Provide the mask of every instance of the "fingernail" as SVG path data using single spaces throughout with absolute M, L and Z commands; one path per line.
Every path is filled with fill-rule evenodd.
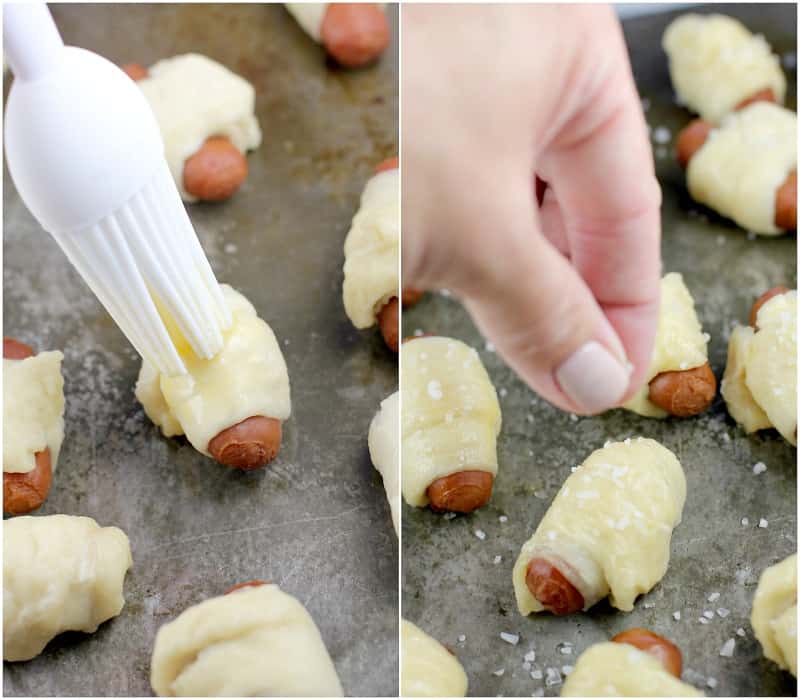
M 628 386 L 630 374 L 626 367 L 602 345 L 595 341 L 589 341 L 576 350 L 555 372 L 556 379 L 562 390 L 583 412 L 591 414 L 600 412 L 616 405 L 624 395 Z

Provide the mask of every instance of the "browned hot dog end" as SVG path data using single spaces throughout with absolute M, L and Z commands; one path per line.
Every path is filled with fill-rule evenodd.
M 268 583 L 264 581 L 258 580 L 253 580 L 244 582 L 237 584 L 226 591 L 223 595 L 227 595 L 235 591 L 248 587 L 258 587 L 264 585 L 268 585 Z
M 795 230 L 797 226 L 797 171 L 793 169 L 776 193 L 775 210 L 775 224 L 779 229 L 786 230 Z
M 436 480 L 427 488 L 427 496 L 429 500 L 431 509 L 438 512 L 452 512 L 469 513 L 483 506 L 489 501 L 492 491 L 494 476 L 488 472 L 476 470 L 470 470 L 455 473 Z
M 381 172 L 393 170 L 399 168 L 399 157 L 395 156 L 395 157 L 385 160 L 378 165 L 375 169 L 375 173 L 377 174 Z
M 246 158 L 226 137 L 212 136 L 206 140 L 199 150 L 186 160 L 183 171 L 183 185 L 186 192 L 202 201 L 218 202 L 229 198 L 235 193 L 247 177 L 248 169 Z
M 738 111 L 756 102 L 762 101 L 775 103 L 776 101 L 773 90 L 770 88 L 764 88 L 739 102 L 735 107 L 734 110 Z
M 682 655 L 678 647 L 670 641 L 648 630 L 639 628 L 632 628 L 616 635 L 611 640 L 612 642 L 629 644 L 654 657 L 662 663 L 666 670 L 677 678 L 681 678 L 682 668 Z
M 541 558 L 534 558 L 529 562 L 526 572 L 526 584 L 533 597 L 549 611 L 557 615 L 565 615 L 575 613 L 583 609 L 584 605 L 584 600 L 582 595 L 575 587 L 559 570 L 546 560 Z
M 402 306 L 405 307 L 413 306 L 421 299 L 425 292 L 411 287 L 404 287 L 402 290 Z
M 49 448 L 35 454 L 35 468 L 31 471 L 22 473 L 10 472 L 3 472 L 3 512 L 13 515 L 19 515 L 28 513 L 40 507 L 47 497 L 50 489 L 52 479 L 51 456 Z
M 398 352 L 400 329 L 399 305 L 397 297 L 392 297 L 382 308 L 378 313 L 377 320 L 384 340 L 388 348 L 394 352 Z
M 759 297 L 753 305 L 751 311 L 749 321 L 750 324 L 754 329 L 758 330 L 757 321 L 757 316 L 760 309 L 766 302 L 775 296 L 786 293 L 790 290 L 784 286 L 776 286 L 766 292 Z
M 208 450 L 219 463 L 234 468 L 245 470 L 253 470 L 271 462 L 279 452 L 282 434 L 281 422 L 277 419 L 260 416 L 253 416 L 221 432 L 209 442 Z
M 149 72 L 147 68 L 137 63 L 128 63 L 121 66 L 121 68 L 132 80 L 137 81 L 149 77 Z
M 682 167 L 686 168 L 693 155 L 700 149 L 707 139 L 710 132 L 713 128 L 712 124 L 701 119 L 695 119 L 688 124 L 678 135 L 676 142 L 676 152 L 677 158 Z
M 344 67 L 357 67 L 365 65 L 378 58 L 389 43 L 390 37 L 388 22 L 384 12 L 377 3 L 330 3 L 326 10 L 321 27 L 321 40 L 328 54 Z
M 656 405 L 673 416 L 682 417 L 697 415 L 707 409 L 712 402 L 716 393 L 716 380 L 709 364 L 705 364 L 698 367 L 687 370 L 664 372 L 656 376 L 649 384 L 649 400 Z
M 34 350 L 28 345 L 12 338 L 4 337 L 3 342 L 3 358 L 8 359 L 14 359 L 18 360 L 25 359 L 34 355 Z

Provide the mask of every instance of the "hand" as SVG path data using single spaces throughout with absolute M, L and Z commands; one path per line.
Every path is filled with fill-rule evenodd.
M 528 384 L 549 401 L 566 410 L 584 414 L 597 413 L 625 401 L 642 383 L 649 365 L 657 323 L 660 271 L 660 190 L 655 177 L 651 150 L 620 27 L 609 6 L 483 5 L 407 5 L 403 7 L 402 60 L 402 260 L 404 285 L 425 288 L 448 288 L 461 298 L 482 332 Z M 535 176 L 547 183 L 541 207 L 537 204 Z

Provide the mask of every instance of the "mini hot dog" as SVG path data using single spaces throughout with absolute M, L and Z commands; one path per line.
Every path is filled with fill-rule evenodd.
M 797 439 L 796 386 L 796 324 L 797 292 L 781 286 L 771 289 L 759 297 L 754 304 L 749 315 L 750 326 L 734 326 L 729 342 L 727 362 L 721 386 L 721 392 L 730 415 L 749 433 L 775 427 L 787 441 L 794 445 Z
M 426 336 L 406 340 L 401 347 L 402 414 L 401 418 L 402 462 L 401 476 L 403 497 L 410 505 L 420 507 L 428 505 L 435 511 L 470 512 L 486 504 L 491 496 L 497 465 L 496 439 L 501 427 L 501 415 L 496 393 L 476 351 L 455 339 L 437 336 Z
M 245 470 L 256 469 L 272 461 L 279 452 L 282 436 L 282 424 L 290 415 L 289 377 L 282 353 L 272 330 L 257 314 L 252 305 L 240 294 L 227 285 L 220 286 L 234 320 L 232 327 L 225 335 L 223 348 L 213 359 L 205 360 L 196 357 L 190 348 L 180 346 L 188 374 L 175 377 L 161 376 L 149 363 L 143 362 L 136 388 L 136 395 L 148 416 L 168 437 L 185 433 L 189 441 L 200 452 L 229 467 Z
M 797 168 L 791 170 L 775 193 L 774 214 L 774 226 L 782 231 L 796 229 L 797 209 Z M 684 168 L 688 168 L 694 155 L 703 147 L 714 128 L 712 124 L 700 119 L 695 119 L 679 133 L 676 143 L 676 148 L 678 160 Z
M 346 67 L 360 67 L 373 62 L 379 57 L 388 45 L 390 40 L 389 25 L 381 3 L 286 3 L 286 8 L 302 28 L 314 41 L 323 45 L 327 53 L 339 64 Z
M 356 328 L 369 328 L 377 322 L 387 347 L 396 353 L 398 349 L 400 330 L 400 305 L 398 301 L 399 277 L 399 162 L 396 156 L 377 166 L 362 195 L 360 208 L 354 217 L 344 245 L 345 259 L 344 268 L 343 301 L 346 313 Z
M 149 69 L 139 64 L 129 63 L 122 66 L 123 71 L 139 84 L 156 113 L 164 137 L 168 163 L 185 200 L 217 202 L 230 198 L 248 177 L 248 167 L 244 152 L 258 146 L 262 137 L 254 114 L 254 92 L 251 85 L 219 64 L 203 56 L 187 54 L 160 61 Z M 193 110 L 199 115 L 206 113 L 215 115 L 210 121 L 177 120 L 175 111 Z M 216 100 L 216 107 L 203 110 L 202 105 L 192 104 L 198 100 Z M 192 90 L 192 85 L 205 82 L 203 90 Z
M 612 605 L 623 611 L 632 610 L 637 596 L 650 590 L 664 575 L 668 565 L 671 534 L 681 517 L 686 491 L 683 469 L 674 454 L 654 440 L 639 438 L 607 445 L 591 454 L 585 462 L 567 478 L 531 537 L 522 547 L 513 571 L 513 584 L 519 610 L 524 615 L 545 610 L 557 615 L 565 615 L 588 609 L 608 595 Z
M 634 628 L 615 635 L 610 641 L 594 645 L 581 654 L 565 682 L 561 693 L 561 697 L 643 697 L 695 697 L 704 695 L 681 680 L 682 666 L 682 656 L 678 646 L 650 630 Z
M 700 414 L 709 407 L 716 394 L 716 379 L 708 362 L 707 339 L 703 332 L 694 307 L 694 302 L 679 273 L 669 273 L 661 280 L 661 302 L 655 344 L 646 383 L 623 407 L 645 416 L 662 418 L 667 416 L 686 417 Z
M 60 352 L 42 353 L 37 357 L 31 347 L 12 338 L 3 338 L 4 379 L 4 423 L 3 488 L 4 512 L 13 515 L 28 513 L 40 507 L 47 497 L 51 486 L 52 474 L 63 437 L 63 416 L 64 408 L 63 381 L 60 371 L 62 356 Z M 25 404 L 25 416 L 13 409 L 14 404 Z

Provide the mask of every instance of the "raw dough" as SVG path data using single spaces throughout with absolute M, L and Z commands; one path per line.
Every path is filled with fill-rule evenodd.
M 753 601 L 751 624 L 767 658 L 777 663 L 779 667 L 797 676 L 797 555 L 793 554 L 775 565 L 766 569 L 761 576 Z
M 624 611 L 632 610 L 637 596 L 650 590 L 664 575 L 668 567 L 672 530 L 680 523 L 686 492 L 686 484 L 683 469 L 673 453 L 652 439 L 638 438 L 609 444 L 595 452 L 565 481 L 533 535 L 523 546 L 513 570 L 513 583 L 519 610 L 523 615 L 544 610 L 542 606 L 531 594 L 525 582 L 527 565 L 535 557 L 546 559 L 564 575 L 583 596 L 585 611 L 607 595 L 614 607 Z
M 657 331 L 651 363 L 643 387 L 623 406 L 629 410 L 645 416 L 663 418 L 670 415 L 649 400 L 649 383 L 654 377 L 663 372 L 686 370 L 701 366 L 708 361 L 707 347 L 708 337 L 703 332 L 694 307 L 694 301 L 680 274 L 672 272 L 664 276 L 661 281 L 661 296 Z
M 411 622 L 401 618 L 401 697 L 465 697 L 468 685 L 466 673 L 456 657 L 437 641 Z
M 399 477 L 399 392 L 395 392 L 381 402 L 380 409 L 373 419 L 369 429 L 368 442 L 371 459 L 375 467 L 381 474 L 390 508 L 392 520 L 396 533 L 399 532 L 400 498 Z
M 391 297 L 399 297 L 399 172 L 396 168 L 378 173 L 369 180 L 361 197 L 361 205 L 353 220 L 344 245 L 345 258 L 344 269 L 343 300 L 346 313 L 356 328 L 363 329 L 372 326 L 376 320 L 376 315 Z
M 673 85 L 680 100 L 704 119 L 716 124 L 741 102 L 763 89 L 771 88 L 778 102 L 782 104 L 786 90 L 786 81 L 780 67 L 779 58 L 771 53 L 770 45 L 759 35 L 753 35 L 737 20 L 724 15 L 715 14 L 709 15 L 685 14 L 673 21 L 664 33 L 662 45 L 668 55 L 670 72 Z
M 578 659 L 571 673 L 567 676 L 561 692 L 561 697 L 704 697 L 703 693 L 671 675 L 657 659 L 631 645 L 612 642 L 604 642 L 589 647 Z
M 286 10 L 290 13 L 305 32 L 317 43 L 321 43 L 321 29 L 325 14 L 330 3 L 317 3 L 309 2 L 307 3 L 285 3 Z
M 187 344 L 178 346 L 188 374 L 172 377 L 164 376 L 143 360 L 135 392 L 147 415 L 167 437 L 184 433 L 195 449 L 209 457 L 208 443 L 221 432 L 252 416 L 262 416 L 283 420 L 289 417 L 291 408 L 288 372 L 280 347 L 270 327 L 258 317 L 254 308 L 245 297 L 224 283 L 221 288 L 233 318 L 233 324 L 224 334 L 224 348 L 211 360 L 198 359 Z
M 797 342 L 796 318 L 797 314 L 797 294 L 795 290 L 771 298 L 760 309 L 757 317 L 758 333 L 748 326 L 738 326 L 732 331 L 728 351 L 728 360 L 720 389 L 730 414 L 749 433 L 774 426 L 790 444 L 796 445 L 797 410 L 796 406 Z
M 202 55 L 191 53 L 162 60 L 149 67 L 149 77 L 137 82 L 154 112 L 161 130 L 168 165 L 184 201 L 192 202 L 197 200 L 183 188 L 183 174 L 184 164 L 210 136 L 225 136 L 242 153 L 257 147 L 261 144 L 261 131 L 255 115 L 255 91 L 251 84 L 222 65 Z
M 91 518 L 65 515 L 15 517 L 4 522 L 3 543 L 4 600 L 3 609 L 4 659 L 8 661 L 28 660 L 40 654 L 50 640 L 65 631 L 94 632 L 101 623 L 119 614 L 124 605 L 123 584 L 125 574 L 132 564 L 131 552 L 127 536 L 117 527 L 101 527 Z
M 187 609 L 174 620 L 162 626 L 157 633 L 151 663 L 151 684 L 158 696 L 203 697 L 296 697 L 343 696 L 343 691 L 335 669 L 316 625 L 302 604 L 273 584 L 242 588 L 229 594 L 209 599 Z
M 477 352 L 460 341 L 445 337 L 423 337 L 401 344 L 401 384 L 403 393 L 401 431 L 402 487 L 403 497 L 411 506 L 424 507 L 429 503 L 426 492 L 431 483 L 442 477 L 464 470 L 477 470 L 498 474 L 496 439 L 501 427 L 501 414 L 497 395 Z
M 774 224 L 776 194 L 792 170 L 797 168 L 797 119 L 795 113 L 770 103 L 757 102 L 724 118 L 719 128 L 711 131 L 706 141 L 690 160 L 687 169 L 687 187 L 694 200 L 710 207 L 722 215 L 731 219 L 741 227 L 762 235 L 778 235 L 784 233 Z
M 3 359 L 3 472 L 25 473 L 35 469 L 35 454 L 49 447 L 51 456 L 51 470 L 55 471 L 64 433 L 64 411 L 65 405 L 61 367 L 63 355 L 60 351 L 46 351 L 22 360 Z

